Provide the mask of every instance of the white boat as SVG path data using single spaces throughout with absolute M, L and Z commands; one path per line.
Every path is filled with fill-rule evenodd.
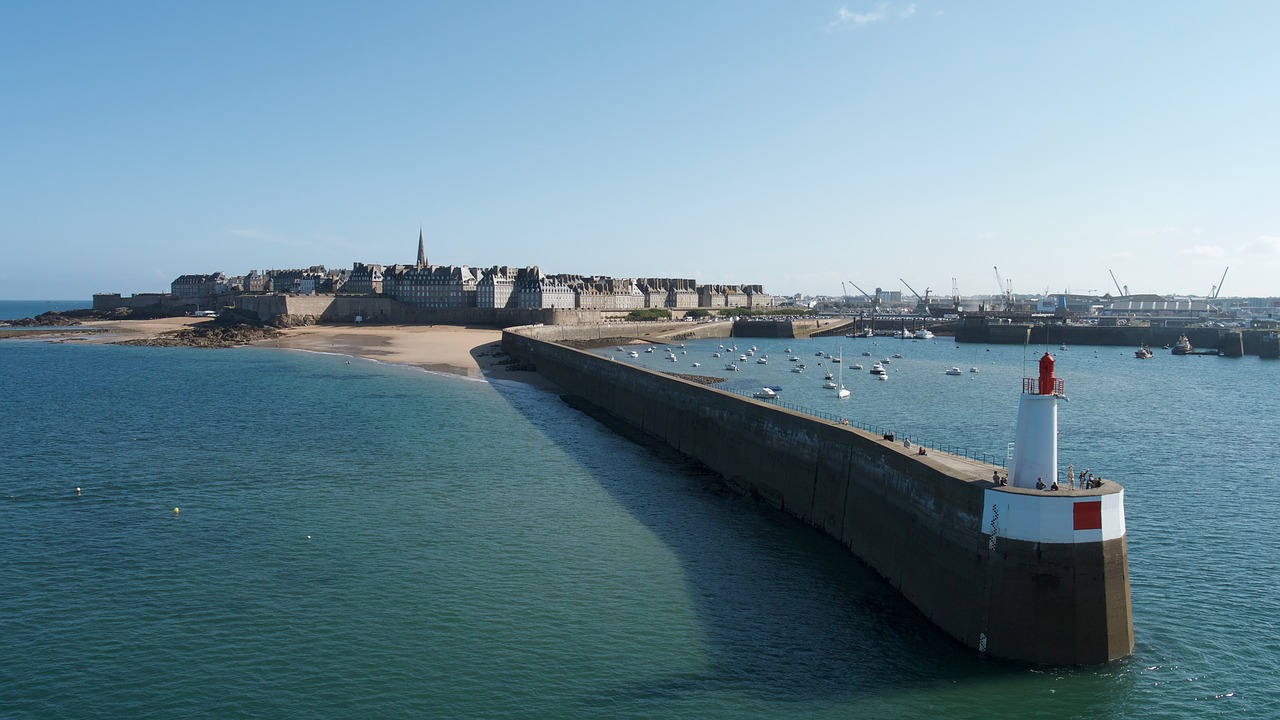
M 874 363 L 869 370 L 870 374 L 877 375 L 883 377 L 886 375 L 886 371 L 881 363 Z
M 794 373 L 803 373 L 803 369 L 804 370 L 803 366 L 795 366 L 790 370 Z
M 745 354 L 741 354 L 743 355 L 740 355 L 739 360 L 741 362 L 746 362 L 748 358 L 749 357 Z
M 969 369 L 970 374 L 971 373 L 979 373 L 980 371 L 978 367 L 974 366 Z
M 793 352 L 791 348 L 789 348 L 789 347 L 785 349 L 785 353 L 791 353 Z
M 826 389 L 837 389 L 838 386 L 834 379 L 828 379 L 824 381 L 823 388 Z
M 863 370 L 864 368 L 862 364 L 858 363 L 852 366 L 853 371 L 854 370 Z
M 826 371 L 824 375 L 824 379 L 829 381 L 834 379 L 834 376 L 830 371 Z
M 885 381 L 887 381 L 888 377 L 888 375 L 886 374 L 882 374 L 878 376 L 878 380 Z
M 842 362 L 842 357 L 837 356 L 839 357 L 834 357 L 830 358 L 833 363 L 837 363 L 837 364 Z
M 793 362 L 797 362 L 799 361 L 799 357 L 795 355 L 793 355 L 789 358 L 789 361 Z
M 654 351 L 653 347 L 647 347 L 644 352 L 647 353 L 653 353 Z
M 638 358 L 638 352 L 636 351 L 631 351 L 627 354 L 632 358 Z
M 935 335 L 927 329 L 922 328 L 915 333 L 914 338 L 923 340 L 934 339 Z
M 869 351 L 865 351 L 861 354 L 864 356 L 870 357 L 873 354 Z
M 618 352 L 623 352 L 625 351 L 623 347 L 622 346 L 618 346 L 617 349 Z
M 892 357 L 896 359 L 902 359 L 903 355 L 900 353 L 894 353 Z
M 711 355 L 715 358 L 719 358 L 721 357 L 721 353 L 717 352 L 716 352 Z
M 952 375 L 956 376 L 963 375 L 959 367 L 951 367 L 945 371 L 945 375 Z
M 768 362 L 767 357 L 761 357 L 756 360 L 757 364 L 760 364 L 764 365 L 769 363 Z
M 698 362 L 694 362 L 693 364 L 692 362 L 692 367 L 700 367 L 700 363 Z
M 727 371 L 737 371 L 738 369 L 736 365 L 732 363 L 726 364 L 724 369 Z
M 753 397 L 760 399 L 777 399 L 777 392 L 769 387 L 764 387 L 753 394 Z
M 843 385 L 842 376 L 843 365 L 841 365 L 839 369 L 839 377 L 837 391 L 837 399 L 849 398 L 852 392 Z
M 669 355 L 668 354 L 667 359 L 672 362 L 677 362 L 678 358 L 674 355 Z

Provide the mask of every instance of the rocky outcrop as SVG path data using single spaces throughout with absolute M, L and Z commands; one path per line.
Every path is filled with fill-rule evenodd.
M 225 348 L 243 345 L 262 340 L 278 338 L 283 334 L 274 328 L 249 325 L 229 325 L 213 321 L 191 326 L 150 338 L 122 341 L 115 344 L 154 347 L 184 347 Z

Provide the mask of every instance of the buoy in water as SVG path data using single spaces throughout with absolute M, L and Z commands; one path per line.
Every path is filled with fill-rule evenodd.
M 175 507 L 174 506 L 173 511 L 174 514 L 178 514 L 180 511 L 181 510 L 177 507 Z
M 76 487 L 75 490 L 75 492 L 77 496 L 81 495 L 81 489 L 80 487 Z

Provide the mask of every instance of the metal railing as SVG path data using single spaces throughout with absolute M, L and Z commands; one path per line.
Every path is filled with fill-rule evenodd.
M 1007 458 L 992 453 L 976 450 L 952 443 L 940 442 L 913 435 L 902 435 L 885 426 L 852 420 L 845 416 L 798 405 L 779 399 L 754 398 L 754 390 L 720 387 L 718 389 L 746 398 L 758 400 L 762 403 L 771 406 L 782 407 L 803 414 L 830 421 L 834 424 L 855 427 L 894 442 L 910 441 L 912 447 L 920 447 L 979 462 L 1002 468 L 1007 468 Z

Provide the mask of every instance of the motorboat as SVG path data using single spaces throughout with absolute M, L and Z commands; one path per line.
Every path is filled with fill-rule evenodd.
M 803 373 L 804 367 L 799 365 L 792 367 L 791 371 L 794 373 Z
M 738 367 L 733 363 L 726 364 L 724 369 L 727 371 L 738 371 Z
M 776 399 L 778 396 L 777 392 L 771 387 L 764 387 L 752 394 L 754 398 L 763 399 Z
M 828 379 L 824 381 L 823 388 L 826 389 L 837 389 L 838 386 L 834 379 Z
M 629 351 L 628 355 L 632 358 L 638 358 L 639 353 L 636 351 Z
M 886 375 L 886 371 L 884 367 L 881 363 L 874 363 L 869 370 L 870 374 L 877 375 L 883 377 Z
M 719 358 L 721 357 L 721 353 L 720 352 L 716 352 L 711 355 L 715 358 Z
M 1153 357 L 1153 354 L 1150 348 L 1145 343 L 1139 350 L 1135 351 L 1135 357 L 1138 359 L 1149 359 Z
M 668 354 L 667 359 L 672 362 L 677 362 L 678 360 L 677 356 L 673 355 L 669 355 Z
M 764 365 L 768 364 L 768 360 L 767 357 L 762 356 L 756 360 L 756 363 L 759 364 Z
M 1171 349 L 1171 353 L 1174 355 L 1186 355 L 1191 353 L 1193 348 L 1187 336 L 1185 334 L 1180 336 L 1178 340 Z
M 832 357 L 830 362 L 836 363 L 840 363 L 842 362 L 842 358 L 840 357 Z
M 834 379 L 834 375 L 829 371 L 824 372 L 824 379 L 829 381 Z
M 789 358 L 789 361 L 793 362 L 797 362 L 799 361 L 799 357 L 795 355 L 793 355 Z
M 864 356 L 870 357 L 873 354 L 869 351 L 865 351 L 861 354 Z
M 651 347 L 646 348 L 644 352 L 647 353 L 653 353 L 654 351 L 653 347 L 649 346 Z
M 894 353 L 892 357 L 896 359 L 902 359 L 903 355 L 900 353 Z
M 692 362 L 692 367 L 700 367 L 701 364 L 698 362 L 694 362 L 693 364 Z
M 852 365 L 852 370 L 860 370 L 864 369 L 863 365 L 859 363 Z
M 791 353 L 793 352 L 791 348 L 789 347 L 785 349 L 785 353 Z
M 948 375 L 958 376 L 962 375 L 962 370 L 958 367 L 951 367 L 945 371 L 945 374 Z
M 749 357 L 745 354 L 741 354 L 739 358 L 739 362 L 746 362 L 748 358 Z
M 979 373 L 980 371 L 978 367 L 974 366 L 969 369 L 970 374 L 971 373 Z
M 927 329 L 922 328 L 915 333 L 914 336 L 915 339 L 924 340 L 934 339 L 935 335 Z

